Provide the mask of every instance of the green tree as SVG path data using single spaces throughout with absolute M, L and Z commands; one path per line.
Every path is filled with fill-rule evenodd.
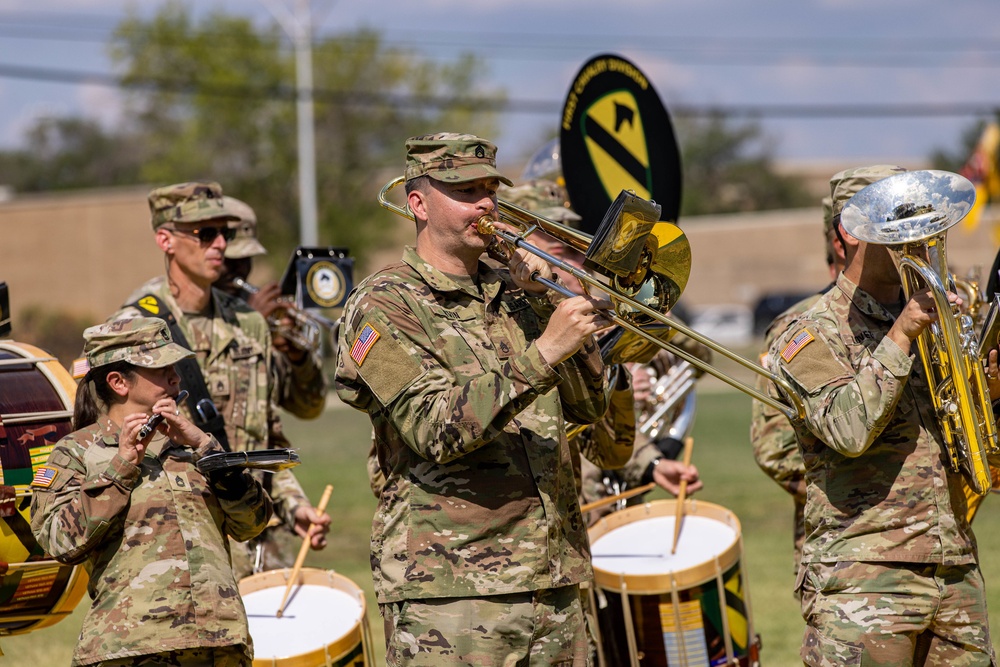
M 197 21 L 186 5 L 172 1 L 149 20 L 132 15 L 117 28 L 112 49 L 113 59 L 130 91 L 126 107 L 139 135 L 146 141 L 147 160 L 140 169 L 144 182 L 163 183 L 202 178 L 218 180 L 226 193 L 246 200 L 257 212 L 262 237 L 276 269 L 283 265 L 298 236 L 298 207 L 294 58 L 277 26 L 260 31 L 247 19 L 214 12 Z M 374 197 L 385 180 L 402 173 L 404 139 L 409 136 L 452 128 L 493 135 L 494 115 L 462 104 L 462 96 L 504 98 L 482 87 L 483 66 L 471 55 L 446 64 L 429 63 L 415 54 L 386 46 L 375 32 L 363 31 L 315 41 L 313 54 L 317 179 L 320 243 L 350 247 L 353 255 L 362 256 L 402 222 L 379 210 Z
M 137 183 L 137 171 L 143 160 L 142 145 L 130 134 L 105 130 L 96 122 L 87 119 L 66 117 L 40 119 L 29 130 L 25 141 L 29 149 L 0 153 L 0 182 L 12 186 L 15 190 L 29 192 L 59 190 L 83 187 L 103 187 Z
M 799 179 L 779 174 L 774 167 L 773 149 L 758 124 L 752 123 L 733 125 L 719 114 L 703 119 L 681 119 L 675 124 L 678 144 L 681 148 L 683 171 L 682 216 L 778 209 L 811 205 L 815 203 Z

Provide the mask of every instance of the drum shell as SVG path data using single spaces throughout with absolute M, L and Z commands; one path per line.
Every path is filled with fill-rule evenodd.
M 688 566 L 670 569 L 666 559 L 663 570 L 650 574 L 634 574 L 625 565 L 620 572 L 610 571 L 595 563 L 596 620 L 600 632 L 604 664 L 613 667 L 641 664 L 650 667 L 737 664 L 747 667 L 756 664 L 759 656 L 759 641 L 753 632 L 748 593 L 742 563 L 741 526 L 736 516 L 726 508 L 711 503 L 689 500 L 685 504 L 685 517 L 711 521 L 727 528 L 718 532 L 727 538 L 700 562 L 688 560 Z M 609 553 L 608 543 L 600 544 L 600 539 L 616 529 L 649 519 L 659 519 L 645 531 L 660 530 L 666 519 L 675 517 L 677 505 L 672 499 L 630 507 L 602 518 L 588 531 L 595 554 Z M 647 553 L 654 540 L 632 551 L 629 544 L 613 544 L 609 549 L 616 554 Z M 671 521 L 667 533 L 656 535 L 654 553 L 672 543 L 673 525 Z M 685 546 L 683 527 L 677 553 Z
M 48 558 L 30 533 L 31 481 L 37 468 L 46 462 L 55 443 L 72 430 L 71 420 L 76 388 L 73 378 L 50 355 L 31 345 L 10 341 L 0 341 L 0 483 L 9 501 L 0 504 L 0 634 L 21 634 L 52 625 L 71 613 L 86 591 L 87 577 L 83 568 L 62 565 Z
M 317 667 L 329 665 L 333 667 L 363 667 L 369 664 L 366 660 L 366 647 L 369 642 L 366 630 L 366 604 L 362 590 L 349 579 L 332 571 L 313 568 L 301 568 L 298 580 L 300 584 L 325 587 L 346 593 L 358 602 L 360 613 L 358 620 L 348 632 L 333 638 L 323 647 L 303 651 L 294 654 L 294 647 L 289 647 L 289 654 L 280 657 L 258 655 L 255 650 L 254 667 Z M 239 590 L 244 599 L 251 622 L 251 639 L 254 633 L 254 614 L 276 614 L 279 602 L 265 609 L 256 609 L 247 596 L 273 588 L 279 601 L 291 574 L 290 568 L 263 572 L 240 579 Z M 295 591 L 293 587 L 283 620 L 291 621 Z

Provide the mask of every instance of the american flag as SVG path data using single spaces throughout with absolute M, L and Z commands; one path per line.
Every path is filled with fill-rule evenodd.
M 78 380 L 86 375 L 89 370 L 89 364 L 86 358 L 78 358 L 73 361 L 71 368 L 71 374 L 73 378 Z
M 56 469 L 42 466 L 38 468 L 31 483 L 31 487 L 49 488 L 56 477 L 58 472 Z
M 781 356 L 786 363 L 791 361 L 795 354 L 799 351 L 806 345 L 814 340 L 813 335 L 807 330 L 803 330 L 794 337 L 782 351 Z
M 380 335 L 370 324 L 365 324 L 351 348 L 350 355 L 353 360 L 360 366 L 363 362 L 367 354 L 376 341 L 379 339 Z

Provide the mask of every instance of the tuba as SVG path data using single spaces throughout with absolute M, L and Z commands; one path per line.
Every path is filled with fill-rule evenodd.
M 997 432 L 973 319 L 948 302 L 948 293 L 957 291 L 947 265 L 945 243 L 946 231 L 965 217 L 971 209 L 976 197 L 973 183 L 961 176 L 946 171 L 927 170 L 901 173 L 876 182 L 859 191 L 846 205 L 841 216 L 841 224 L 849 234 L 868 243 L 887 246 L 900 275 L 907 300 L 915 291 L 930 290 L 940 317 L 924 330 L 916 340 L 919 355 L 931 392 L 931 397 L 940 425 L 952 471 L 961 473 L 970 489 L 981 497 L 991 489 L 991 478 L 987 455 L 998 452 Z

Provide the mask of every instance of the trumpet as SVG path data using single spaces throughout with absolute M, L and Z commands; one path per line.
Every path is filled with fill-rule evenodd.
M 938 417 L 952 472 L 961 472 L 971 490 L 980 496 L 989 492 L 992 481 L 986 455 L 998 452 L 997 432 L 973 319 L 948 302 L 948 292 L 957 290 L 947 266 L 945 245 L 946 231 L 967 215 L 975 200 L 975 188 L 968 179 L 950 172 L 926 170 L 901 173 L 876 182 L 859 191 L 847 204 L 842 212 L 841 223 L 849 234 L 866 242 L 886 246 L 900 274 L 903 289 L 907 299 L 917 290 L 930 290 L 939 316 L 937 321 L 926 328 L 916 340 L 920 359 L 931 390 L 931 398 Z
M 681 359 L 784 414 L 790 419 L 804 419 L 804 406 L 786 380 L 666 315 L 684 288 L 690 268 L 690 248 L 682 231 L 671 223 L 657 222 L 643 242 L 635 271 L 610 270 L 600 266 L 594 268 L 608 279 L 606 283 L 528 243 L 526 238 L 539 229 L 574 249 L 586 253 L 593 240 L 591 236 L 501 200 L 497 210 L 479 220 L 479 233 L 493 235 L 496 243 L 509 249 L 520 248 L 537 256 L 583 283 L 608 293 L 615 308 L 608 313 L 609 319 L 632 337 L 621 344 L 622 354 L 609 359 L 614 363 L 631 361 L 648 362 L 657 348 L 668 350 Z M 781 400 L 719 370 L 685 350 L 668 341 L 677 330 L 754 374 L 763 376 L 780 389 L 787 399 Z M 403 217 L 413 220 L 410 210 L 388 201 L 388 192 L 404 182 L 404 177 L 398 177 L 384 185 L 378 196 L 379 205 Z M 536 275 L 531 279 L 570 298 L 576 295 L 561 284 Z M 516 234 L 496 225 L 502 222 L 518 230 Z
M 299 308 L 285 298 L 279 298 L 281 306 L 266 319 L 271 331 L 284 337 L 293 345 L 302 350 L 310 352 L 321 352 L 324 331 L 329 331 L 331 348 L 334 346 L 334 339 L 337 323 L 321 316 L 309 313 Z M 260 288 L 238 277 L 232 277 L 231 283 L 248 295 L 259 294 Z M 291 320 L 290 325 L 283 316 L 286 313 Z

